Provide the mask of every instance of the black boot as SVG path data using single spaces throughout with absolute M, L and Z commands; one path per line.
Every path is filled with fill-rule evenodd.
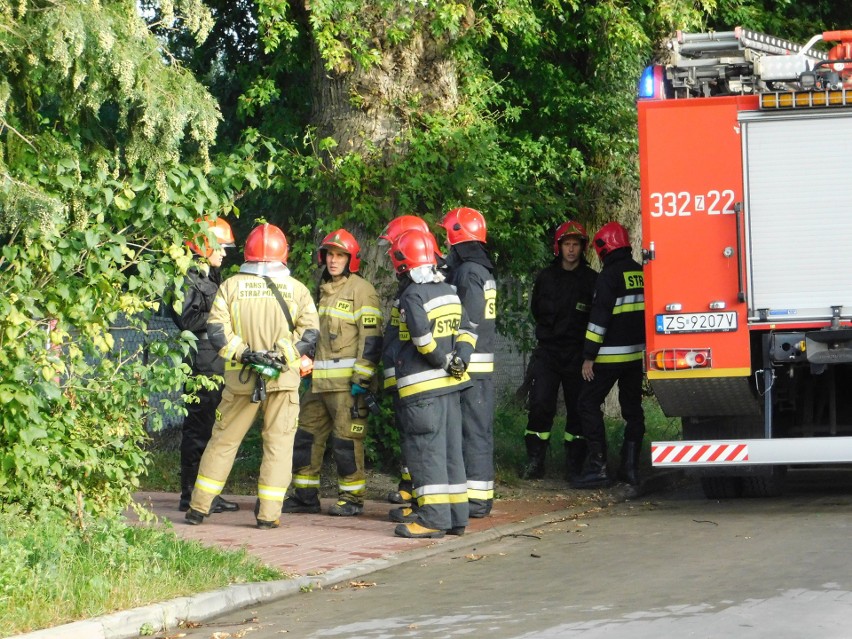
M 624 441 L 621 450 L 621 460 L 618 475 L 618 479 L 627 483 L 632 486 L 637 486 L 640 484 L 639 471 L 639 458 L 641 451 L 641 442 Z
M 522 470 L 521 474 L 521 478 L 525 480 L 540 479 L 544 477 L 545 473 L 545 456 L 542 454 L 533 457 L 529 457 L 526 464 Z
M 282 506 L 282 513 L 290 513 L 315 514 L 321 512 L 321 507 L 318 489 L 295 488 L 292 495 L 286 497 Z
M 198 465 L 194 466 L 181 466 L 181 490 L 179 502 L 179 511 L 184 512 L 189 511 L 191 498 L 198 471 Z
M 591 488 L 599 488 L 608 486 L 610 482 L 607 472 L 606 460 L 601 446 L 598 444 L 588 443 L 588 455 L 583 470 L 580 475 L 571 482 L 571 487 L 584 489 Z
M 527 460 L 526 464 L 521 471 L 521 478 L 526 480 L 543 478 L 545 473 L 545 461 L 547 450 L 547 441 L 540 438 L 536 435 L 527 434 L 525 437 L 525 443 L 527 455 Z
M 235 512 L 240 509 L 239 505 L 235 502 L 224 499 L 220 496 L 216 496 L 213 501 L 211 507 L 211 513 L 231 512 Z
M 582 471 L 584 461 L 587 454 L 587 448 L 586 439 L 579 437 L 571 441 L 565 441 L 565 479 L 570 482 L 580 475 Z

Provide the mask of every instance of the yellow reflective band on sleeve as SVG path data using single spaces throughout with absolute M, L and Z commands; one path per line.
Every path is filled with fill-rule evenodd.
M 534 436 L 538 438 L 543 441 L 549 441 L 551 433 L 549 432 L 538 432 L 529 430 L 525 430 L 524 434 L 525 436 L 529 435 Z
M 480 363 L 471 361 L 471 362 L 466 369 L 468 373 L 489 373 L 494 371 L 494 362 L 484 362 Z
M 432 340 L 424 345 L 416 345 L 418 352 L 425 355 L 430 353 L 437 348 L 437 342 Z
M 618 306 L 613 309 L 613 314 L 620 314 L 637 311 L 644 312 L 645 307 L 644 302 L 638 302 L 640 303 L 628 304 Z
M 364 365 L 356 363 L 353 368 L 354 372 L 358 374 L 368 378 L 373 376 L 375 372 L 375 366 Z
M 369 306 L 362 306 L 355 314 L 356 320 L 361 319 L 363 326 L 377 326 L 381 324 L 383 319 L 383 314 L 381 310 L 377 308 Z
M 236 353 L 244 343 L 242 339 L 237 335 L 232 338 L 220 352 L 220 354 L 226 362 L 232 362 L 235 358 Z
M 585 334 L 585 338 L 593 342 L 599 343 L 603 342 L 604 337 L 589 330 L 587 330 Z
M 466 343 L 470 344 L 474 347 L 476 346 L 477 336 L 467 331 L 462 331 L 464 332 L 460 332 L 456 340 L 456 343 Z

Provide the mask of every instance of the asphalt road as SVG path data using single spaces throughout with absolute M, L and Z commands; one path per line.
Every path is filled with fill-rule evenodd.
M 791 472 L 786 496 L 773 499 L 706 500 L 695 482 L 514 535 L 374 573 L 360 583 L 297 595 L 247 611 L 235 612 L 198 628 L 182 630 L 186 637 L 313 638 L 484 637 L 491 639 L 598 638 L 641 639 L 683 637 L 852 638 L 852 469 Z

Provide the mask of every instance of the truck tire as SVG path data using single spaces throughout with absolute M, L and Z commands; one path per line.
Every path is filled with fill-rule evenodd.
M 702 489 L 707 499 L 727 499 L 738 498 L 743 496 L 744 487 L 743 478 L 738 476 L 726 475 L 719 475 L 715 476 L 703 476 L 700 478 Z
M 783 494 L 786 486 L 786 466 L 774 466 L 770 475 L 752 475 L 743 477 L 743 496 L 757 498 L 777 497 Z
M 755 474 L 733 475 L 729 473 L 709 476 L 705 470 L 701 477 L 701 483 L 704 494 L 709 499 L 728 499 L 742 497 L 762 498 L 779 496 L 785 491 L 786 466 L 774 466 L 771 474 Z M 682 423 L 684 439 L 702 439 L 709 440 L 718 439 L 761 438 L 763 434 L 762 416 L 724 416 L 705 418 L 683 418 Z

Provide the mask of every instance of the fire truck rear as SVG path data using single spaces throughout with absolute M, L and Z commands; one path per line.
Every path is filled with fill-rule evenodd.
M 638 105 L 648 378 L 665 415 L 682 417 L 683 441 L 652 443 L 653 466 L 696 469 L 707 497 L 766 496 L 781 492 L 788 466 L 852 462 L 852 199 L 848 177 L 852 161 L 852 31 L 826 32 L 800 45 L 738 27 L 732 32 L 679 33 L 667 43 L 670 59 L 666 65 L 649 68 L 643 76 Z

